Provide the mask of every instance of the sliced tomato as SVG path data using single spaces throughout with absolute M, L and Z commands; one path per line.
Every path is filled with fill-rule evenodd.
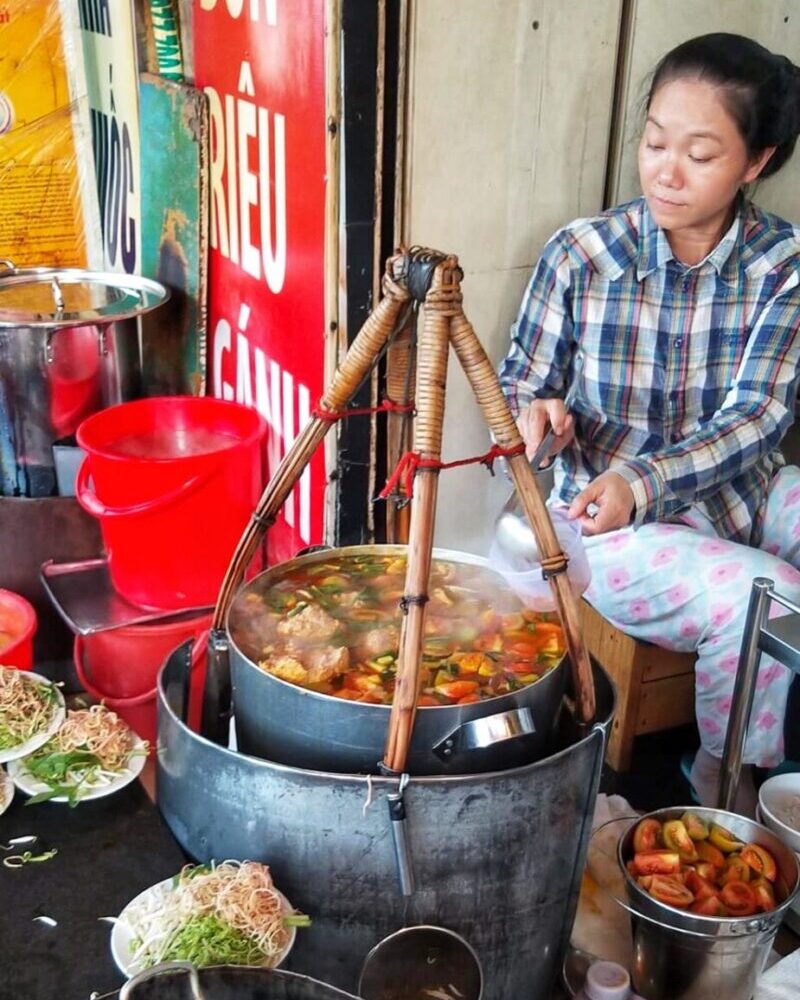
M 418 697 L 417 704 L 420 707 L 432 707 L 441 705 L 440 701 L 431 695 L 423 694 Z
M 692 891 L 696 901 L 701 901 L 711 896 L 718 896 L 718 891 L 715 885 L 710 881 L 704 878 L 693 869 L 689 869 L 686 875 L 685 885 Z
M 771 883 L 764 878 L 759 878 L 749 884 L 753 893 L 756 904 L 759 909 L 764 912 L 768 912 L 776 908 L 776 899 L 774 889 Z
M 718 868 L 722 868 L 725 863 L 725 855 L 717 847 L 705 840 L 696 843 L 696 851 L 701 861 L 711 864 Z
M 710 830 L 709 838 L 712 844 L 718 848 L 724 855 L 741 849 L 744 845 L 730 830 L 717 824 L 712 824 Z
M 508 669 L 514 673 L 522 675 L 530 673 L 532 669 L 532 664 L 531 660 L 516 660 L 508 665 L 507 669 Z
M 696 861 L 698 856 L 695 845 L 682 821 L 678 819 L 665 822 L 662 829 L 662 835 L 665 846 L 671 850 L 678 852 L 684 862 Z
M 729 912 L 717 894 L 700 900 L 696 900 L 690 908 L 690 912 L 699 915 L 717 917 L 725 917 L 729 916 Z
M 554 622 L 542 621 L 537 621 L 535 624 L 535 633 L 537 634 L 550 636 L 554 635 L 559 637 L 563 635 L 563 630 L 560 625 Z
M 721 889 L 720 898 L 731 916 L 738 917 L 750 915 L 757 911 L 755 895 L 751 887 L 747 882 L 739 880 L 733 880 L 726 883 Z
M 680 870 L 680 857 L 677 852 L 661 851 L 636 852 L 633 859 L 633 865 L 637 875 L 649 875 L 662 874 L 666 875 L 677 874 Z
M 655 819 L 651 818 L 640 821 L 635 828 L 633 836 L 633 848 L 636 853 L 655 850 L 661 843 L 661 823 Z
M 701 861 L 695 864 L 693 867 L 695 871 L 699 876 L 715 885 L 719 874 L 719 869 L 711 863 Z
M 478 683 L 474 681 L 459 680 L 437 685 L 437 691 L 456 701 L 464 697 L 477 691 L 479 687 Z
M 688 908 L 694 901 L 694 897 L 691 891 L 679 881 L 667 875 L 653 875 L 652 881 L 648 890 L 651 896 L 661 902 L 677 908 Z
M 478 693 L 473 692 L 462 697 L 458 699 L 457 704 L 468 704 L 478 702 L 481 700 Z
M 748 844 L 741 850 L 741 858 L 757 875 L 766 879 L 772 883 L 777 879 L 777 866 L 775 860 L 768 850 L 757 844 Z
M 750 868 L 746 861 L 738 854 L 733 854 L 728 857 L 724 867 L 719 878 L 720 884 L 726 884 L 731 881 L 737 881 L 748 882 L 750 879 Z

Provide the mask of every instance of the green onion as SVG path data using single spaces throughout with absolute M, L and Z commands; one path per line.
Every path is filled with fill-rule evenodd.
M 182 960 L 190 962 L 199 968 L 214 965 L 259 965 L 263 963 L 265 955 L 253 938 L 212 915 L 193 917 L 172 935 L 163 952 L 162 961 Z

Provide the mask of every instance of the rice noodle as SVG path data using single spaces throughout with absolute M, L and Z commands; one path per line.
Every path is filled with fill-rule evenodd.
M 118 771 L 125 766 L 133 743 L 133 733 L 126 723 L 115 713 L 100 703 L 87 709 L 68 711 L 66 720 L 53 739 L 47 744 L 48 750 L 57 749 L 64 752 L 80 749 L 88 750 L 98 758 L 103 768 L 109 771 Z
M 51 685 L 43 685 L 28 677 L 18 669 L 0 666 L 0 748 L 7 749 L 24 743 L 47 725 L 52 718 L 55 704 L 54 689 Z
M 197 917 L 214 916 L 224 923 L 248 936 L 264 955 L 264 965 L 275 966 L 289 941 L 291 932 L 283 918 L 293 912 L 286 910 L 284 901 L 275 888 L 268 867 L 258 862 L 225 861 L 205 871 L 192 866 L 183 869 L 175 886 L 158 886 L 147 892 L 141 901 L 127 907 L 123 918 L 139 942 L 133 953 L 134 968 L 145 968 L 162 961 L 174 937 L 189 920 Z

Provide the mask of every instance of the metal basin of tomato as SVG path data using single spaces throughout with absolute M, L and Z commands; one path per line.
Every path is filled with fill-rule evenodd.
M 241 588 L 230 606 L 227 629 L 230 640 L 231 673 L 238 748 L 248 754 L 295 767 L 352 773 L 375 773 L 382 758 L 391 706 L 346 700 L 290 683 L 259 668 L 253 649 L 246 651 L 238 624 L 250 600 L 295 569 L 358 554 L 404 557 L 405 546 L 376 545 L 332 549 L 310 553 L 266 570 Z M 504 694 L 459 704 L 419 707 L 406 769 L 413 775 L 458 774 L 498 770 L 530 763 L 546 754 L 567 681 L 564 655 L 541 678 Z M 486 561 L 472 555 L 437 549 L 433 554 L 435 560 L 486 567 Z M 498 588 L 505 586 L 498 576 Z
M 635 961 L 633 971 L 633 985 L 637 992 L 653 1000 L 705 1000 L 709 997 L 723 997 L 727 1000 L 750 1000 L 786 910 L 800 890 L 800 870 L 794 854 L 767 828 L 747 818 L 720 810 L 693 806 L 665 808 L 644 816 L 621 836 L 618 845 L 618 861 L 624 876 L 627 901 L 620 900 L 632 915 Z M 777 902 L 773 910 L 738 917 L 702 915 L 669 905 L 645 891 L 625 866 L 634 854 L 634 834 L 637 826 L 651 819 L 664 823 L 678 819 L 688 810 L 708 825 L 716 824 L 745 844 L 762 845 L 772 856 L 778 866 L 774 885 Z

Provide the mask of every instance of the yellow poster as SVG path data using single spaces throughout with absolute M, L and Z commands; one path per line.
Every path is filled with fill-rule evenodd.
M 9 258 L 18 266 L 101 266 L 102 242 L 93 163 L 91 135 L 76 3 L 72 0 L 0 0 L 0 258 Z

